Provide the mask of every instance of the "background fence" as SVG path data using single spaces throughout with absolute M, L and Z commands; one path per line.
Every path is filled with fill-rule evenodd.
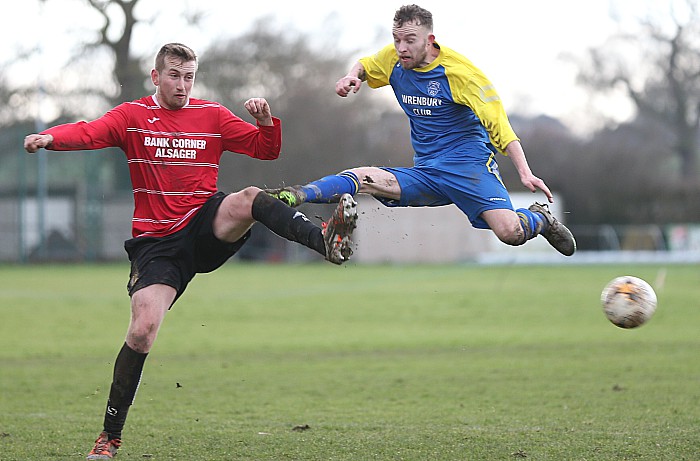
M 5 197 L 0 200 L 0 229 L 3 237 L 0 241 L 0 262 L 76 261 L 102 261 L 125 260 L 123 241 L 131 237 L 132 197 L 123 197 L 104 200 L 74 191 L 64 192 L 39 200 L 35 197 Z M 543 258 L 555 261 L 562 257 L 551 250 L 544 239 L 538 239 L 518 248 L 502 245 L 491 232 L 471 228 L 465 216 L 454 207 L 407 209 L 387 209 L 369 196 L 359 196 L 360 221 L 355 237 L 357 245 L 354 261 L 370 263 L 389 263 L 490 261 L 535 262 Z M 599 225 L 573 226 L 572 230 L 577 238 L 578 252 L 570 261 L 583 261 L 583 254 L 597 254 L 597 260 L 620 260 L 633 255 L 684 261 L 700 261 L 700 225 L 691 223 L 672 223 L 667 225 Z M 315 259 L 317 255 L 295 244 L 279 238 L 259 224 L 253 228 L 253 238 L 240 254 L 241 258 L 254 260 L 300 262 Z M 308 216 L 329 217 L 333 206 L 305 204 L 301 208 Z M 532 196 L 527 194 L 513 194 L 515 207 L 526 206 Z M 553 211 L 558 216 L 567 216 L 554 206 Z

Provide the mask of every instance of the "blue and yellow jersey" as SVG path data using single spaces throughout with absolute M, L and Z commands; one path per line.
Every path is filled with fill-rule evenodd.
M 426 67 L 408 70 L 402 69 L 393 43 L 372 56 L 359 59 L 367 74 L 367 84 L 374 89 L 390 84 L 400 105 L 410 120 L 412 143 L 416 153 L 415 160 L 416 165 L 445 154 L 468 155 L 473 151 L 474 143 L 489 143 L 502 153 L 510 142 L 518 139 L 511 127 L 499 96 L 490 81 L 471 61 L 453 50 L 441 46 L 439 56 Z

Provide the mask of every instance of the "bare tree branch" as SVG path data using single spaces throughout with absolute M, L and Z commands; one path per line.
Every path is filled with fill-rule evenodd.
M 688 0 L 688 18 L 683 20 L 679 11 L 669 11 L 674 24 L 673 30 L 664 29 L 659 18 L 649 18 L 639 21 L 639 33 L 619 33 L 603 47 L 589 50 L 588 63 L 581 66 L 578 81 L 600 94 L 621 86 L 638 110 L 638 117 L 650 117 L 663 124 L 675 137 L 675 152 L 678 159 L 678 174 L 688 180 L 698 180 L 700 158 L 700 57 L 700 47 L 693 32 L 700 28 L 700 16 L 694 2 Z M 621 45 L 627 44 L 630 49 L 643 50 L 644 54 L 639 56 L 640 62 L 636 65 L 625 65 L 631 56 L 625 54 Z

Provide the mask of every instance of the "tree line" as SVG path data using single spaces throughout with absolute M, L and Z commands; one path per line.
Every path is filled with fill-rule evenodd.
M 692 1 L 688 0 L 689 14 L 674 21 L 674 28 L 662 28 L 652 21 L 642 22 L 637 34 L 613 36 L 604 46 L 578 58 L 580 83 L 595 95 L 622 88 L 637 109 L 635 118 L 626 123 L 605 126 L 587 137 L 575 135 L 557 120 L 546 117 L 523 117 L 511 112 L 511 122 L 521 138 L 533 170 L 563 201 L 571 225 L 620 224 L 658 224 L 700 222 L 700 173 L 697 160 L 700 155 L 700 17 Z M 393 102 L 364 90 L 344 100 L 334 95 L 334 82 L 345 73 L 353 56 L 329 43 L 316 43 L 302 32 L 276 29 L 271 18 L 262 19 L 240 36 L 215 42 L 206 51 L 201 49 L 195 96 L 219 101 L 244 118 L 243 101 L 252 96 L 266 96 L 275 114 L 283 120 L 283 152 L 279 161 L 261 162 L 237 155 L 225 155 L 220 171 L 220 188 L 231 191 L 253 184 L 264 187 L 301 183 L 354 166 L 365 165 L 405 166 L 413 163 L 407 121 Z M 70 66 L 89 65 L 102 52 L 111 57 L 113 81 L 90 86 L 90 82 L 67 89 L 58 84 L 40 89 L 58 109 L 58 116 L 49 125 L 86 118 L 82 109 L 87 101 L 106 110 L 120 102 L 135 99 L 153 91 L 147 78 L 153 58 L 132 55 L 132 32 L 139 22 L 133 9 L 139 0 L 84 0 L 103 14 L 105 25 Z M 20 159 L 21 139 L 36 128 L 26 109 L 37 97 L 37 87 L 11 87 L 0 70 L 0 160 L 4 166 L 0 171 L 1 194 L 10 195 L 22 182 L 31 184 L 36 178 L 32 159 Z M 59 154 L 50 163 L 49 188 L 70 188 L 86 179 L 105 196 L 130 193 L 127 167 L 119 152 Z M 640 76 L 638 68 L 625 65 L 629 45 L 644 47 L 649 71 Z M 106 33 L 112 16 L 107 13 L 109 5 L 117 5 L 125 19 L 123 32 L 116 40 Z M 501 173 L 511 193 L 524 191 L 508 161 L 501 161 Z

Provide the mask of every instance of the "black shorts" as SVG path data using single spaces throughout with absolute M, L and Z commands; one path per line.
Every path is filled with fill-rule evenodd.
M 131 270 L 127 288 L 129 295 L 145 287 L 155 284 L 169 285 L 177 290 L 176 300 L 180 297 L 196 273 L 210 272 L 221 266 L 241 248 L 250 236 L 250 230 L 240 239 L 233 243 L 223 242 L 214 236 L 212 224 L 217 211 L 226 194 L 219 192 L 210 198 L 183 229 L 164 237 L 138 237 L 125 241 L 124 246 L 131 262 Z

